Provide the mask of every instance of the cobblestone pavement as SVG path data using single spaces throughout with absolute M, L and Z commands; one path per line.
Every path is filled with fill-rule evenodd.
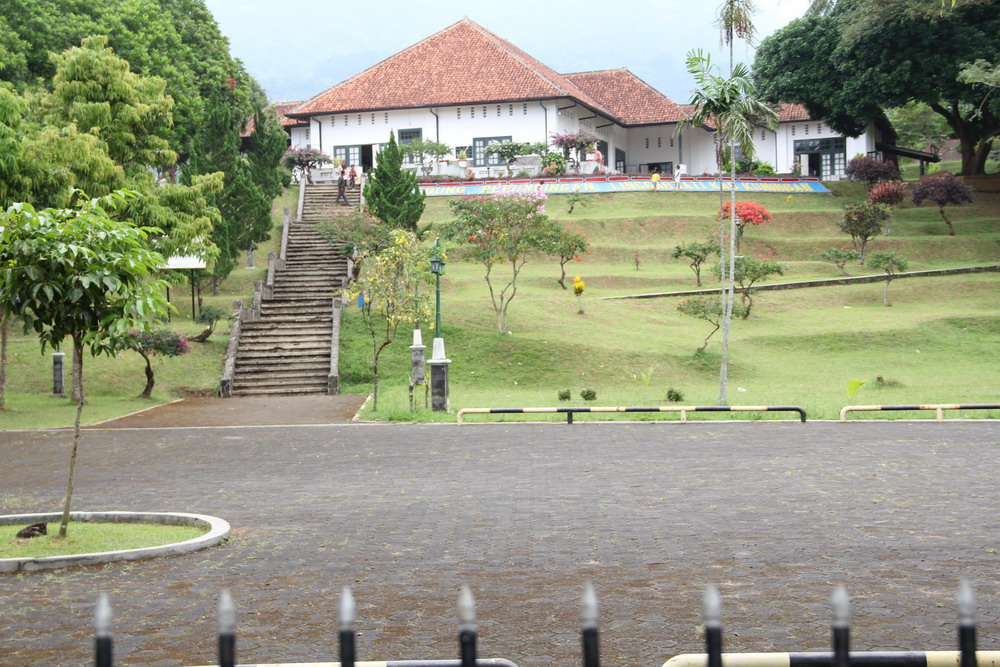
M 151 430 L 87 430 L 81 444 L 74 508 L 200 512 L 225 518 L 234 526 L 230 543 L 203 552 L 149 561 L 0 577 L 0 664 L 23 666 L 86 665 L 90 654 L 93 601 L 100 590 L 109 594 L 115 611 L 116 654 L 119 664 L 168 666 L 213 662 L 216 596 L 221 587 L 231 587 L 239 608 L 239 657 L 246 662 L 334 660 L 340 586 L 350 584 L 358 602 L 361 659 L 457 658 L 455 608 L 460 584 L 469 583 L 478 599 L 481 656 L 506 658 L 525 666 L 579 664 L 579 602 L 584 582 L 593 581 L 600 597 L 604 664 L 628 667 L 658 666 L 672 654 L 700 651 L 699 625 L 703 587 L 715 581 L 723 596 L 727 651 L 823 650 L 828 646 L 829 598 L 835 583 L 846 582 L 852 597 L 854 649 L 948 649 L 954 647 L 954 595 L 960 575 L 970 577 L 979 595 L 981 648 L 1000 649 L 1000 502 L 997 491 L 1000 424 L 993 422 L 771 423 L 304 426 Z M 6 513 L 57 510 L 68 456 L 68 435 L 60 432 L 0 433 L 0 501 Z

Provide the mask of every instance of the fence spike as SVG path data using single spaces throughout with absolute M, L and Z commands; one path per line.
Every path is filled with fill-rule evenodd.
M 461 667 L 476 667 L 477 658 L 476 635 L 476 611 L 474 598 L 468 585 L 463 585 L 459 594 L 458 613 L 460 624 L 460 630 L 459 635 Z
M 219 634 L 218 639 L 219 661 L 220 667 L 235 667 L 235 646 L 236 612 L 235 605 L 229 589 L 223 589 L 220 593 L 218 603 L 218 614 Z
M 957 598 L 957 602 L 958 616 L 960 625 L 975 625 L 975 608 L 976 604 L 974 592 L 968 580 L 963 577 L 960 582 Z
M 721 597 L 715 584 L 708 584 L 705 591 L 704 598 L 704 621 L 705 627 L 721 627 L 721 612 L 722 604 Z
M 707 667 L 722 667 L 722 633 L 721 614 L 722 602 L 718 590 L 714 584 L 709 584 L 706 588 L 704 599 L 704 625 L 707 659 Z
M 474 598 L 468 585 L 463 585 L 460 592 L 458 608 L 458 616 L 463 629 L 476 630 L 476 607 Z
M 585 586 L 582 602 L 582 635 L 583 663 L 584 667 L 599 667 L 599 648 L 598 631 L 599 611 L 598 602 L 595 590 L 592 584 L 588 582 Z
M 850 603 L 848 593 L 845 585 L 839 584 L 835 589 L 831 599 L 833 611 L 833 623 L 834 627 L 845 628 L 849 626 L 850 616 Z
M 340 621 L 342 630 L 351 630 L 355 621 L 355 603 L 351 588 L 345 585 L 342 590 L 340 609 Z
M 94 616 L 95 636 L 98 638 L 107 638 L 111 637 L 112 609 L 107 595 L 103 592 L 99 594 Z
M 356 652 L 355 643 L 356 637 L 353 627 L 355 619 L 355 604 L 351 588 L 345 585 L 342 590 L 340 609 L 340 619 L 341 627 L 339 635 L 339 654 L 341 667 L 354 667 L 356 659 Z
M 582 613 L 583 629 L 598 628 L 599 614 L 599 608 L 595 588 L 589 581 L 585 586 L 582 602 Z
M 833 647 L 833 667 L 848 667 L 850 659 L 849 649 L 850 641 L 849 629 L 850 615 L 850 602 L 846 587 L 842 583 L 836 587 L 831 599 L 833 611 L 832 635 Z
M 957 598 L 957 606 L 959 626 L 958 630 L 960 657 L 960 667 L 977 667 L 975 609 L 976 605 L 975 596 L 971 584 L 963 577 L 960 582 Z
M 107 595 L 102 592 L 98 597 L 94 615 L 95 641 L 95 667 L 111 667 L 113 659 L 112 653 L 113 649 L 111 630 L 112 616 L 112 610 Z

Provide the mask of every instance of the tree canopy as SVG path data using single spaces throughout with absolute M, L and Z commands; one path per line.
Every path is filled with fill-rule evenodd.
M 1000 17 L 993 2 L 964 2 L 947 11 L 931 11 L 926 2 L 903 6 L 900 2 L 876 2 L 872 0 L 842 0 L 826 13 L 796 20 L 763 41 L 757 51 L 753 74 L 760 94 L 769 101 L 803 103 L 812 117 L 822 119 L 834 130 L 853 137 L 862 133 L 869 122 L 884 119 L 883 109 L 898 107 L 912 101 L 924 102 L 945 120 L 962 144 L 962 174 L 982 174 L 993 139 L 1000 133 L 1000 95 L 985 99 L 981 86 L 958 80 L 964 65 L 981 59 L 992 60 L 1000 50 Z
M 61 53 L 93 35 L 107 35 L 108 46 L 139 75 L 160 77 L 164 82 L 164 93 L 174 100 L 173 114 L 175 122 L 166 135 L 171 146 L 184 160 L 191 148 L 206 99 L 214 86 L 231 79 L 237 84 L 244 121 L 251 114 L 251 102 L 263 107 L 265 102 L 261 89 L 244 70 L 242 64 L 229 54 L 229 44 L 202 0 L 103 0 L 97 3 L 74 0 L 3 0 L 4 9 L 0 21 L 0 79 L 12 82 L 21 90 L 43 86 L 54 77 L 56 65 L 49 57 L 50 52 Z M 15 22 L 3 17 L 18 17 Z

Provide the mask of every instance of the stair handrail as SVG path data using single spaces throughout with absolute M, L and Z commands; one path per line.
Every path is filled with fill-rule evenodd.
M 340 333 L 343 302 L 341 295 L 333 296 L 332 303 L 332 325 L 330 355 L 330 368 L 327 381 L 327 393 L 331 395 L 339 393 L 339 353 Z M 344 277 L 344 288 L 346 288 L 348 279 Z
M 262 282 L 258 280 L 253 282 L 253 293 L 250 307 L 242 307 L 240 310 L 240 319 L 245 322 L 253 322 L 259 320 L 261 316 L 261 306 L 263 289 Z
M 283 211 L 283 218 L 284 222 L 282 232 L 280 251 L 280 257 L 283 259 L 287 258 L 287 250 L 291 220 L 290 208 L 285 207 Z
M 298 197 L 296 222 L 302 222 L 304 205 L 304 198 L 306 186 L 308 179 L 308 173 L 304 172 L 300 179 Z
M 232 301 L 232 319 L 224 364 L 223 374 L 220 380 L 220 396 L 226 398 L 231 397 L 235 373 L 237 356 L 241 325 L 241 317 L 243 312 L 242 299 Z

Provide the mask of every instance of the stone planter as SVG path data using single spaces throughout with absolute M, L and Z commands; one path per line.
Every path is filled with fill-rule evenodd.
M 140 560 L 164 556 L 188 553 L 217 545 L 229 535 L 230 525 L 224 520 L 207 515 L 178 513 L 127 512 L 70 512 L 71 521 L 84 522 L 158 523 L 168 525 L 183 525 L 208 527 L 207 533 L 183 542 L 126 550 L 42 557 L 5 558 L 0 560 L 0 572 L 19 572 L 62 568 L 66 567 L 97 564 L 125 560 Z M 9 515 L 0 515 L 0 525 L 28 525 L 41 522 L 56 523 L 61 522 L 62 512 Z

